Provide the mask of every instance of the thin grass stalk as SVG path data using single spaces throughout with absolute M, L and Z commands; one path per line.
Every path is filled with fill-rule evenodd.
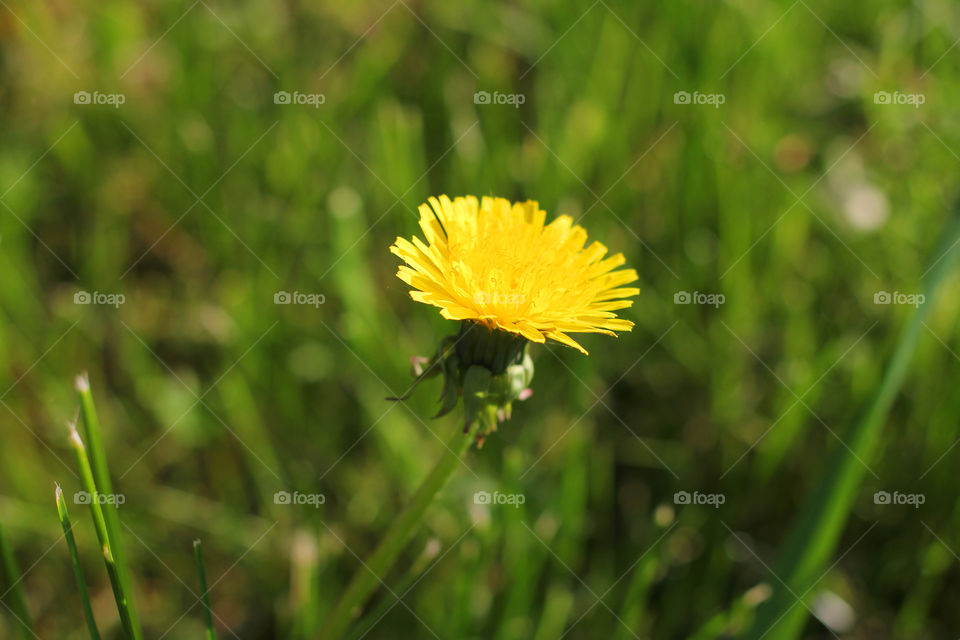
M 844 446 L 838 445 L 820 475 L 814 491 L 810 495 L 773 569 L 778 579 L 773 582 L 774 596 L 761 607 L 747 637 L 756 640 L 793 640 L 799 636 L 809 613 L 808 607 L 793 594 L 807 594 L 822 574 L 829 559 L 833 556 L 865 473 L 864 463 L 871 460 L 886 417 L 906 375 L 919 338 L 924 330 L 924 320 L 941 293 L 946 276 L 952 272 L 960 251 L 960 214 L 953 219 L 951 232 L 944 236 L 934 256 L 936 262 L 924 287 L 925 300 L 914 312 L 901 333 L 880 385 Z
M 732 637 L 746 627 L 757 607 L 771 595 L 771 588 L 766 584 L 761 584 L 750 589 L 737 600 L 733 604 L 728 610 L 721 611 L 712 617 L 695 633 L 687 638 L 687 640 L 715 640 Z
M 434 467 L 420 486 L 408 506 L 393 520 L 384 537 L 373 553 L 356 571 L 347 588 L 321 628 L 318 638 L 325 640 L 338 640 L 342 638 L 354 621 L 359 609 L 388 572 L 399 554 L 416 530 L 428 508 L 432 503 L 474 441 L 475 426 L 466 434 L 456 432 Z
M 12 546 L 6 537 L 1 525 L 0 528 L 0 563 L 6 583 L 5 588 L 0 593 L 3 598 L 9 598 L 10 604 L 10 612 L 16 620 L 15 624 L 21 636 L 26 639 L 33 639 L 37 637 L 32 630 L 32 623 L 21 579 L 22 575 L 17 565 Z
M 100 426 L 87 374 L 83 373 L 76 377 L 75 386 L 81 402 L 81 427 L 89 456 L 95 482 L 104 494 L 113 496 L 114 492 L 104 447 L 102 442 Z M 111 543 L 111 553 L 114 558 L 127 601 L 128 612 L 131 618 L 136 640 L 141 638 L 139 620 L 133 596 L 132 580 L 128 569 L 120 531 L 119 515 L 115 504 L 104 504 L 102 508 Z
M 300 530 L 294 534 L 290 556 L 290 601 L 292 610 L 291 635 L 294 640 L 301 640 L 312 637 L 317 633 L 325 602 L 320 592 L 319 552 L 315 532 L 307 530 Z
M 574 598 L 567 584 L 554 583 L 548 590 L 545 597 L 540 620 L 536 630 L 532 636 L 532 640 L 554 640 L 563 636 L 574 607 Z
M 205 569 L 203 558 L 201 541 L 198 539 L 193 542 L 195 559 L 201 593 L 201 599 L 205 611 L 206 633 L 206 640 L 216 640 L 217 636 L 215 630 L 210 602 Z
M 640 629 L 648 604 L 650 588 L 654 581 L 662 561 L 657 553 L 648 551 L 635 568 L 618 615 L 629 629 Z M 631 637 L 631 633 L 623 625 L 619 625 L 611 635 L 616 640 L 626 640 Z
M 100 636 L 93 613 L 89 595 L 79 558 L 65 499 L 64 499 L 61 487 L 57 484 L 55 493 L 56 504 L 60 521 L 63 529 L 66 542 L 68 548 L 86 622 L 91 640 L 100 640 Z
M 435 559 L 439 552 L 439 544 L 431 540 L 400 582 L 392 589 L 402 599 L 415 584 L 431 562 Z M 351 633 L 346 637 L 350 640 L 361 640 L 374 628 L 387 613 L 399 603 L 398 599 L 391 595 L 382 599 L 373 610 L 355 625 Z
M 139 640 L 140 636 L 135 627 L 130 611 L 130 600 L 127 592 L 121 580 L 107 525 L 100 502 L 100 493 L 97 488 L 86 449 L 75 425 L 71 423 L 69 425 L 71 443 L 75 451 L 83 485 L 89 497 L 89 504 L 98 540 L 102 549 L 108 574 L 118 609 L 122 626 L 128 640 Z

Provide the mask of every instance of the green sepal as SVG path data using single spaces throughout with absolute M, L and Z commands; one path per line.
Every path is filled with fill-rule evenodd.
M 489 404 L 488 397 L 494 377 L 486 367 L 472 364 L 467 370 L 464 376 L 462 392 L 464 403 L 465 417 L 467 425 L 472 424 L 480 415 Z
M 451 355 L 443 362 L 444 378 L 444 384 L 441 396 L 441 406 L 438 412 L 432 418 L 439 418 L 453 410 L 455 408 L 460 395 L 459 368 L 459 360 L 456 355 Z
M 444 381 L 440 399 L 440 408 L 434 418 L 442 417 L 453 410 L 462 395 L 464 408 L 465 433 L 479 421 L 476 437 L 478 447 L 482 445 L 486 436 L 497 429 L 498 424 L 510 418 L 514 401 L 526 397 L 534 372 L 533 362 L 526 350 L 526 340 L 465 322 L 458 336 L 448 336 L 442 340 L 435 354 L 428 363 L 427 367 L 416 379 L 410 391 L 401 398 L 388 398 L 392 400 L 402 400 L 408 398 L 419 383 L 442 372 Z

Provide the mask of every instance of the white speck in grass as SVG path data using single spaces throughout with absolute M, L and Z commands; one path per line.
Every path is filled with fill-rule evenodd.
M 771 597 L 773 590 L 767 583 L 761 583 L 750 589 L 744 596 L 744 600 L 750 607 L 756 607 Z
M 89 392 L 90 388 L 89 378 L 87 372 L 82 372 L 76 376 L 75 381 L 75 387 L 78 391 L 82 393 Z
M 816 616 L 822 623 L 835 632 L 840 633 L 847 633 L 853 629 L 856 617 L 854 610 L 844 599 L 830 591 L 824 590 L 817 595 L 813 604 L 813 610 Z
M 560 526 L 559 520 L 552 514 L 548 512 L 544 512 L 537 520 L 534 525 L 534 528 L 539 536 L 545 540 L 550 540 L 555 536 Z
M 661 504 L 656 509 L 654 513 L 654 521 L 656 525 L 662 528 L 668 526 L 674 522 L 675 518 L 675 510 L 673 506 L 668 504 Z
M 487 529 L 490 526 L 491 518 L 489 505 L 485 504 L 478 504 L 473 500 L 471 500 L 468 505 L 468 509 L 471 521 L 475 527 L 482 531 Z
M 423 559 L 429 562 L 433 560 L 440 552 L 442 548 L 440 540 L 436 538 L 431 538 L 426 545 L 423 552 Z
M 844 196 L 844 213 L 849 223 L 858 229 L 865 231 L 873 231 L 883 226 L 889 215 L 889 203 L 885 194 L 873 185 L 862 183 L 854 186 L 848 190 Z
M 294 536 L 291 551 L 291 560 L 294 565 L 301 566 L 311 566 L 316 563 L 318 556 L 318 547 L 314 537 L 309 531 L 299 530 Z
M 848 99 L 858 96 L 862 88 L 864 77 L 863 69 L 860 64 L 850 59 L 841 58 L 833 61 L 829 64 L 828 73 L 824 84 L 831 93 L 841 98 Z
M 332 191 L 328 197 L 327 204 L 329 211 L 335 216 L 339 218 L 348 218 L 353 217 L 361 212 L 363 203 L 361 198 L 355 190 L 348 186 L 339 186 Z
M 67 426 L 70 432 L 70 438 L 74 445 L 75 446 L 83 450 L 84 445 L 82 440 L 78 432 L 76 422 L 74 421 L 68 421 Z

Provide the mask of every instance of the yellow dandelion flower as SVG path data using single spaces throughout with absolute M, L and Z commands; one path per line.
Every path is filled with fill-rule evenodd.
M 513 204 L 503 198 L 448 197 L 440 196 L 420 206 L 420 225 L 427 243 L 418 238 L 398 238 L 389 250 L 407 263 L 399 267 L 397 276 L 413 288 L 409 295 L 416 301 L 439 307 L 443 318 L 475 322 L 493 330 L 502 330 L 542 344 L 548 338 L 588 353 L 569 333 L 598 333 L 615 335 L 614 331 L 629 331 L 634 323 L 616 316 L 615 311 L 632 306 L 633 301 L 624 299 L 639 294 L 639 288 L 623 286 L 638 280 L 635 269 L 617 269 L 625 263 L 622 253 L 606 257 L 607 247 L 596 241 L 585 247 L 588 233 L 565 214 L 545 225 L 546 214 L 534 200 Z

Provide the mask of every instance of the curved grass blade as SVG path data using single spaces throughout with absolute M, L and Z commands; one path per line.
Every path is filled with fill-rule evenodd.
M 387 613 L 394 608 L 419 580 L 423 573 L 439 553 L 440 545 L 435 539 L 431 539 L 418 558 L 408 570 L 402 580 L 398 581 L 396 586 L 392 590 L 394 594 L 390 594 L 379 602 L 376 607 L 357 622 L 353 631 L 347 636 L 347 640 L 361 640 L 366 637 Z M 400 594 L 398 599 L 395 594 Z
M 364 569 L 355 573 L 348 586 L 327 616 L 326 620 L 319 633 L 318 640 L 340 640 L 354 623 L 355 619 L 364 603 L 392 567 L 398 556 L 422 521 L 425 513 L 473 443 L 477 431 L 474 425 L 466 435 L 456 433 L 447 448 L 415 493 L 405 509 L 393 520 L 384 536 L 368 560 L 361 561 Z
M 936 260 L 924 287 L 925 300 L 914 312 L 901 333 L 880 385 L 844 446 L 838 446 L 820 475 L 814 490 L 810 495 L 773 569 L 779 580 L 773 581 L 774 596 L 760 608 L 747 637 L 752 639 L 793 640 L 799 636 L 810 611 L 796 594 L 806 594 L 818 581 L 835 551 L 866 469 L 863 462 L 871 459 L 886 417 L 906 375 L 929 310 L 938 298 L 947 275 L 952 271 L 960 252 L 960 215 L 954 217 L 951 232 L 946 235 L 934 256 Z
M 37 637 L 32 630 L 31 620 L 22 584 L 22 575 L 17 565 L 12 547 L 0 526 L 0 563 L 5 581 L 5 588 L 0 593 L 0 598 L 10 598 L 9 612 L 16 620 L 15 625 L 23 638 L 32 640 Z
M 113 495 L 114 493 L 100 431 L 100 427 L 87 373 L 82 373 L 75 379 L 75 386 L 80 398 L 82 419 L 80 423 L 95 483 L 103 494 Z M 127 565 L 120 532 L 119 518 L 116 505 L 109 502 L 101 507 L 111 544 L 110 550 L 116 564 L 116 568 L 127 602 L 127 609 L 135 635 L 134 640 L 141 639 L 139 620 L 133 598 L 132 582 Z
M 130 640 L 139 640 L 141 636 L 131 616 L 129 595 L 120 577 L 112 542 L 101 505 L 100 493 L 97 489 L 87 452 L 75 424 L 69 423 L 71 443 L 75 452 L 82 482 L 86 492 L 98 540 L 102 548 L 108 575 L 113 591 L 125 636 Z
M 68 547 L 87 626 L 91 640 L 100 640 L 100 635 L 97 628 L 77 549 L 71 523 L 61 487 L 57 484 L 55 494 L 58 515 L 64 532 L 65 539 Z
M 762 583 L 750 589 L 737 600 L 733 604 L 730 609 L 719 612 L 712 617 L 694 634 L 688 637 L 688 640 L 715 640 L 731 637 L 732 634 L 746 626 L 746 622 L 750 620 L 756 608 L 770 596 L 772 592 L 768 584 Z

